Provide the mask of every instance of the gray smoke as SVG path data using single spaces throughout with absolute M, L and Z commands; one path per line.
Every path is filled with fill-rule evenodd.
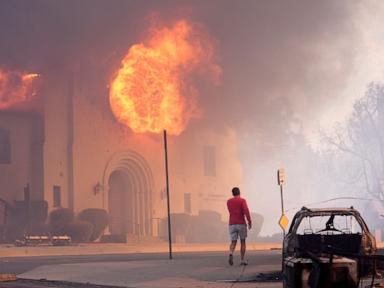
M 321 175 L 314 171 L 308 171 L 308 167 L 317 167 L 306 134 L 329 109 L 342 102 L 343 92 L 356 68 L 356 59 L 362 36 L 361 27 L 356 15 L 362 4 L 358 1 L 318 1 L 292 0 L 286 1 L 266 0 L 262 1 L 248 0 L 200 0 L 190 1 L 162 0 L 135 1 L 121 0 L 30 0 L 1 0 L 0 5 L 0 67 L 43 73 L 60 66 L 69 68 L 80 60 L 89 63 L 93 63 L 107 83 L 123 56 L 131 45 L 141 40 L 153 15 L 166 20 L 185 16 L 205 26 L 216 42 L 218 54 L 223 71 L 221 86 L 214 88 L 202 87 L 199 100 L 205 112 L 204 121 L 219 131 L 225 126 L 232 126 L 238 133 L 239 156 L 243 164 L 245 184 L 243 190 L 253 211 L 264 214 L 266 220 L 264 233 L 271 233 L 278 230 L 276 223 L 280 215 L 280 199 L 275 174 L 277 167 L 284 166 L 287 170 L 287 208 L 322 198 L 320 190 L 328 188 L 321 181 L 313 182 L 314 176 Z

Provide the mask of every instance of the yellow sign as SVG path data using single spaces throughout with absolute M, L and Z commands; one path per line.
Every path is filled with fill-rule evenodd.
M 280 170 L 279 168 L 277 173 L 278 181 L 278 185 L 280 185 L 280 186 L 285 184 L 285 172 L 284 168 L 280 168 Z
M 287 218 L 284 213 L 280 218 L 278 223 L 280 227 L 284 230 L 285 230 L 289 222 L 288 218 Z

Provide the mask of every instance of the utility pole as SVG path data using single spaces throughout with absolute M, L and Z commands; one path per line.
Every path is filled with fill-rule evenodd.
M 172 259 L 172 242 L 171 223 L 170 204 L 169 186 L 169 182 L 168 163 L 168 158 L 167 139 L 167 133 L 165 129 L 164 130 L 164 139 L 165 159 L 165 165 L 166 179 L 166 183 L 167 203 L 167 207 L 168 225 L 168 229 L 169 249 L 169 259 Z

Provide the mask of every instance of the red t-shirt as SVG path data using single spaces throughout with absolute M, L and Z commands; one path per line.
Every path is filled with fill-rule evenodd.
M 228 200 L 227 203 L 228 210 L 230 215 L 229 220 L 229 225 L 240 224 L 246 224 L 245 218 L 245 216 L 249 224 L 250 222 L 251 224 L 251 219 L 249 211 L 246 200 L 242 198 L 239 196 L 234 196 L 234 197 Z

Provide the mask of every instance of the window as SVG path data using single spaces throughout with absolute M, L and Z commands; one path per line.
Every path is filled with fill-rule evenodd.
M 0 164 L 10 164 L 11 162 L 11 150 L 10 135 L 10 131 L 7 129 L 0 128 Z
M 324 234 L 328 235 L 339 234 L 361 234 L 362 230 L 360 225 L 357 221 L 355 217 L 351 215 L 334 215 L 332 218 L 331 215 L 326 215 L 322 216 L 304 217 L 297 230 L 297 234 L 303 235 L 306 234 Z
M 61 207 L 61 187 L 56 185 L 54 185 L 53 188 L 53 206 L 56 207 Z
M 216 176 L 216 166 L 215 151 L 215 147 L 213 146 L 204 146 L 204 175 L 207 176 Z

